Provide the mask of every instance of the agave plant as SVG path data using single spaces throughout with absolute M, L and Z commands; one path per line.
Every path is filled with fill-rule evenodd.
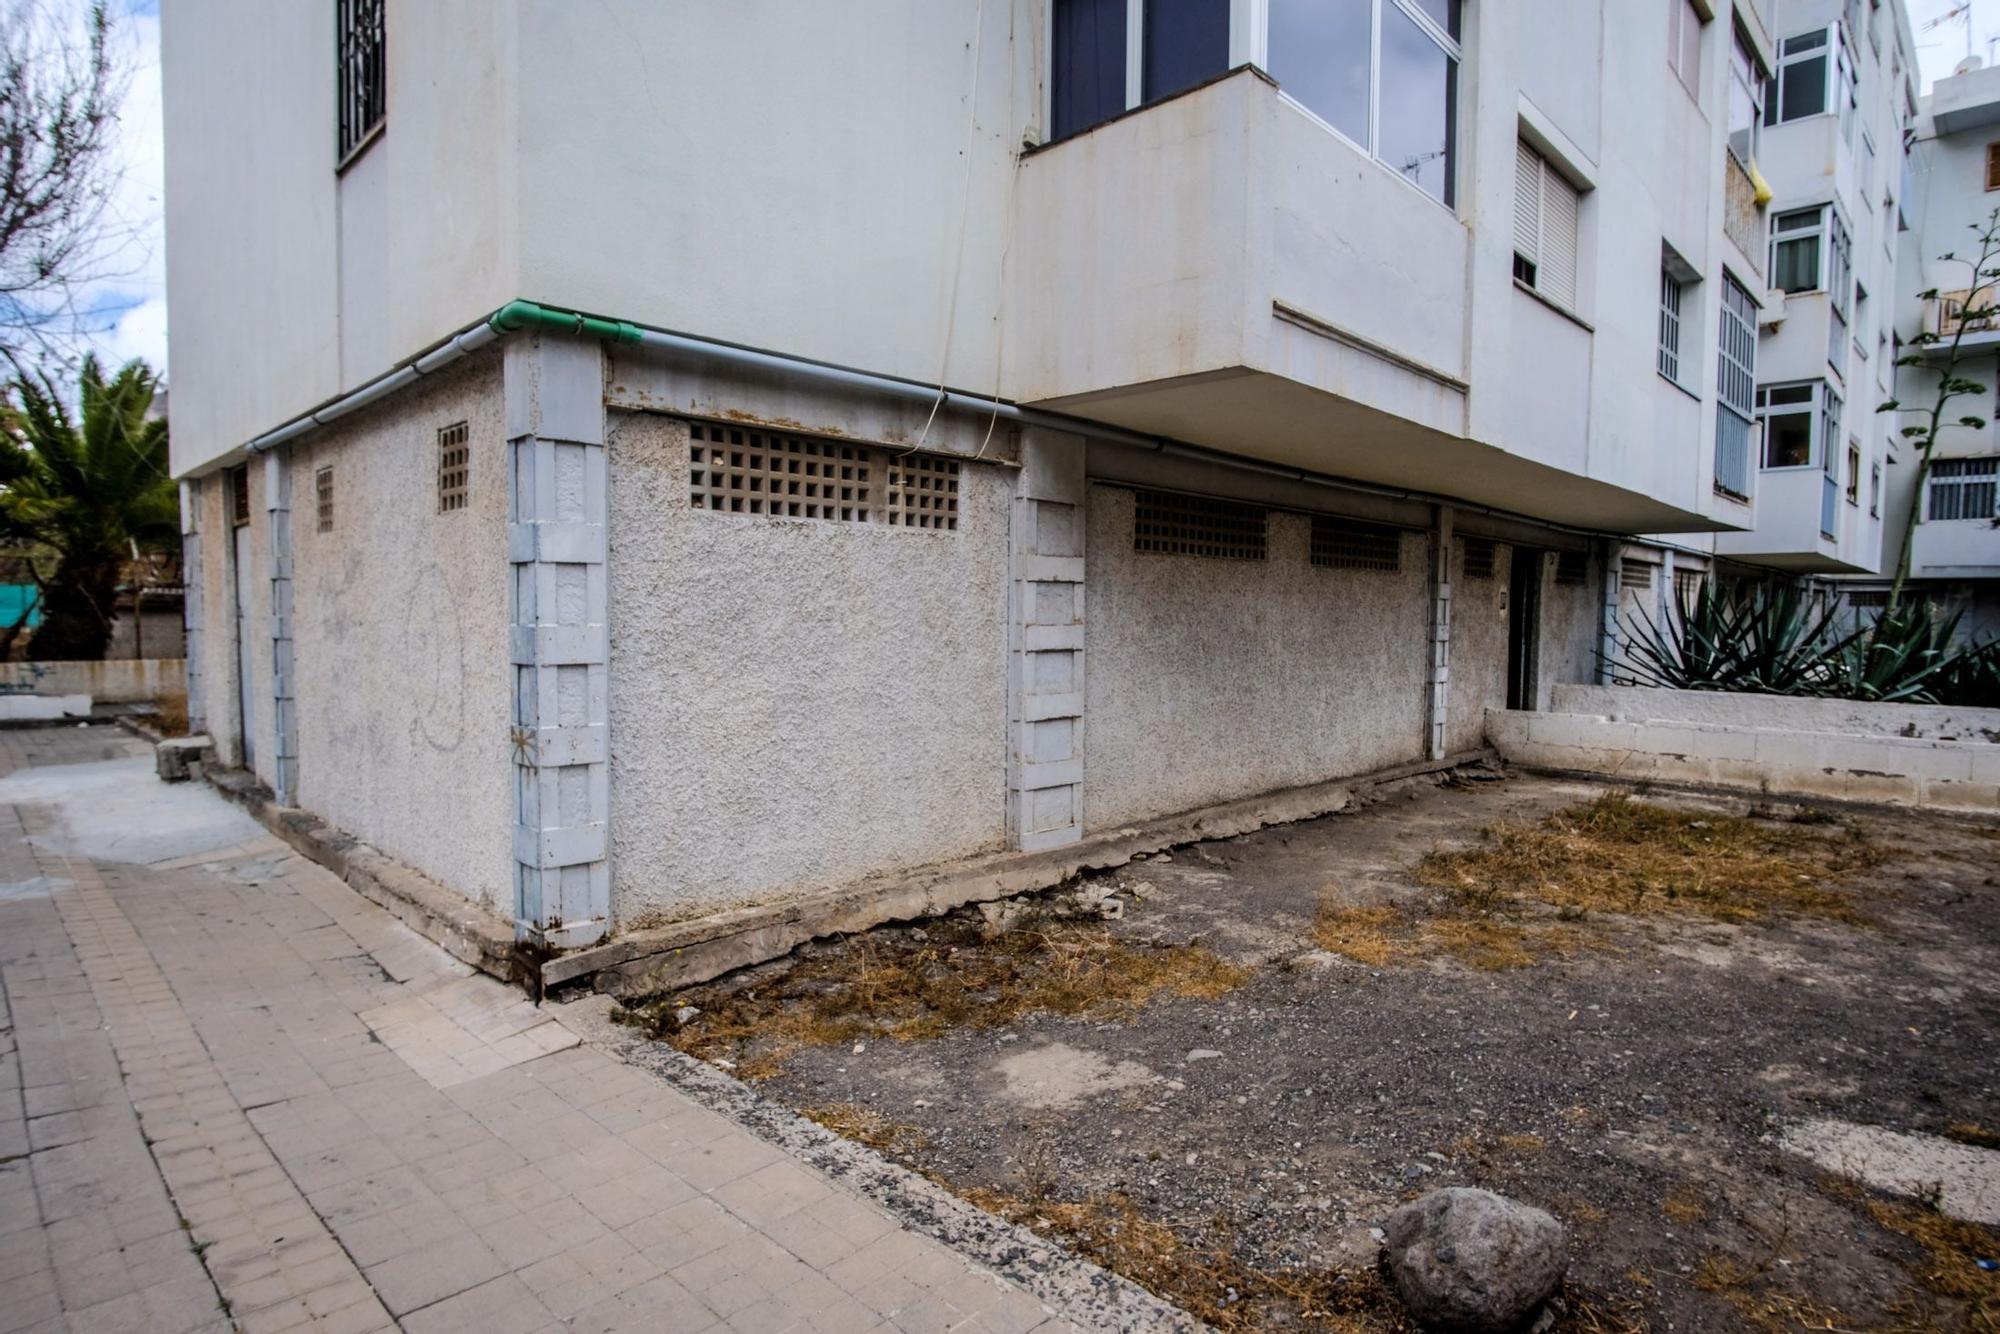
M 1810 605 L 1795 586 L 1727 589 L 1705 580 L 1696 593 L 1677 597 L 1676 613 L 1660 623 L 1650 617 L 1628 615 L 1624 621 L 1627 643 L 1623 658 L 1613 664 L 1615 672 L 1644 685 L 1683 689 L 1795 695 L 1821 693 L 1831 655 L 1843 653 L 1864 630 L 1841 631 L 1837 609 Z
M 1993 640 L 1962 650 L 1943 663 L 1935 674 L 1934 691 L 1940 704 L 1986 708 L 2000 708 L 2000 640 Z
M 1936 618 L 1921 603 L 1908 603 L 1884 611 L 1860 633 L 1844 639 L 1838 651 L 1828 653 L 1817 693 L 1852 700 L 1896 702 L 1938 702 L 1943 671 L 1962 654 L 1953 646 L 1960 615 Z

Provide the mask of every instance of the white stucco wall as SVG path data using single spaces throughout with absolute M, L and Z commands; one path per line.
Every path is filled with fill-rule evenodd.
M 203 545 L 201 568 L 201 605 L 204 622 L 197 673 L 204 698 L 205 724 L 221 758 L 232 764 L 240 763 L 242 754 L 236 687 L 237 668 L 230 535 L 224 474 L 217 473 L 197 480 L 191 492 Z
M 1471 579 L 1465 575 L 1465 534 L 1455 541 L 1449 691 L 1445 738 L 1447 752 L 1454 753 L 1477 748 L 1483 744 L 1485 708 L 1504 708 L 1507 701 L 1507 652 L 1510 609 L 1506 606 L 1513 548 L 1503 542 L 1495 542 L 1491 579 Z
M 1552 575 L 1545 579 L 1542 593 L 1543 611 L 1540 644 L 1540 687 L 1544 701 L 1558 684 L 1592 682 L 1596 681 L 1602 599 L 1600 562 L 1592 560 L 1583 584 L 1567 585 L 1559 583 Z
M 507 629 L 506 492 L 499 356 L 487 352 L 364 413 L 303 437 L 293 454 L 294 622 L 301 806 L 469 897 L 511 912 L 512 769 L 509 745 L 510 670 Z M 470 426 L 469 506 L 438 512 L 436 431 L 461 420 Z M 315 474 L 322 465 L 334 469 L 333 530 L 317 530 Z
M 960 528 L 939 532 L 693 511 L 688 502 L 688 427 L 666 416 L 614 413 L 610 433 L 611 818 L 614 915 L 621 929 L 700 909 L 852 880 L 869 873 L 998 849 L 1005 838 L 1007 525 L 1012 473 L 971 463 L 961 469 Z
M 1087 502 L 1084 809 L 1087 832 L 1265 791 L 1334 779 L 1422 757 L 1424 732 L 1427 561 L 1422 533 L 1405 533 L 1400 570 L 1394 573 L 1316 568 L 1309 561 L 1310 518 L 1296 513 L 1270 512 L 1265 562 L 1140 553 L 1133 550 L 1134 492 L 1093 484 Z

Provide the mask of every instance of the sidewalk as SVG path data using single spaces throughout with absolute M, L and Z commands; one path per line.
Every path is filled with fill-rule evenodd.
M 1022 1288 L 905 1226 L 875 1203 L 593 1045 L 514 992 L 450 959 L 202 787 L 157 784 L 144 745 L 98 728 L 0 733 L 0 1233 L 0 1331 L 370 1331 L 741 1331 L 1051 1331 L 1073 1328 Z

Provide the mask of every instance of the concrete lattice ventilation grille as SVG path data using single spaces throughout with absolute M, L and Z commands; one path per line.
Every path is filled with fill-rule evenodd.
M 1467 537 L 1464 541 L 1464 576 L 1469 579 L 1490 579 L 1494 578 L 1496 543 L 1489 539 Z
M 1310 542 L 1310 560 L 1314 566 L 1393 572 L 1400 569 L 1401 531 L 1391 527 L 1315 515 L 1312 519 Z
M 690 502 L 693 508 L 722 512 L 870 523 L 875 463 L 870 449 L 847 443 L 697 422 L 690 423 Z
M 955 530 L 958 524 L 959 463 L 955 460 L 925 455 L 900 455 L 887 462 L 887 523 L 892 526 Z
M 1134 551 L 1229 559 L 1265 560 L 1267 552 L 1267 515 L 1262 507 L 1229 501 L 1142 490 L 1135 495 Z
M 1649 590 L 1652 583 L 1652 566 L 1648 562 L 1626 559 L 1621 561 L 1620 576 L 1621 588 L 1629 590 Z
M 1558 553 L 1556 572 L 1556 583 L 1565 586 L 1582 586 L 1588 582 L 1588 553 L 1578 550 L 1566 550 Z
M 438 509 L 440 513 L 463 509 L 468 505 L 470 448 L 468 422 L 457 422 L 438 430 Z
M 323 466 L 315 471 L 315 480 L 316 527 L 318 532 L 324 533 L 332 531 L 334 520 L 334 474 L 332 466 Z
M 1674 575 L 1674 591 L 1678 600 L 1685 603 L 1692 603 L 1699 593 L 1703 577 L 1701 571 L 1691 570 L 1677 570 Z
M 1857 608 L 1885 608 L 1888 602 L 1888 594 L 1886 590 L 1856 590 L 1848 593 L 1847 598 L 1849 606 Z

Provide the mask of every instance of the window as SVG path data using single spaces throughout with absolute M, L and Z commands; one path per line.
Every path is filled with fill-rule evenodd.
M 1848 339 L 1847 335 L 1852 283 L 1851 240 L 1838 208 L 1829 208 L 1829 232 L 1827 288 L 1830 294 L 1830 309 L 1828 361 L 1837 374 L 1842 372 Z
M 249 491 L 249 470 L 247 465 L 238 465 L 227 473 L 231 521 L 232 525 L 239 526 L 248 524 L 250 520 Z
M 1929 475 L 1926 519 L 1930 521 L 1989 520 L 2000 515 L 1996 508 L 1996 477 L 2000 475 L 2000 457 L 1941 459 L 1934 462 Z
M 1268 68 L 1287 94 L 1390 168 L 1448 206 L 1455 204 L 1457 85 L 1460 0 L 1269 0 Z
M 1764 388 L 1757 393 L 1759 415 L 1764 431 L 1763 467 L 1767 469 L 1810 466 L 1813 455 L 1812 447 L 1816 385 L 1807 384 Z
M 1984 189 L 1989 192 L 2000 188 L 2000 142 L 1987 144 L 1985 160 L 1985 178 Z
M 383 124 L 386 113 L 386 82 L 384 0 L 337 0 L 338 117 L 338 162 L 344 164 L 357 153 Z
M 1514 277 L 1565 308 L 1573 309 L 1576 304 L 1579 192 L 1525 140 L 1517 142 Z
M 1663 269 L 1661 281 L 1661 303 L 1659 332 L 1658 371 L 1668 379 L 1678 383 L 1680 351 L 1680 318 L 1682 298 L 1682 284 L 1672 271 Z
M 1668 50 L 1671 67 L 1689 94 L 1699 101 L 1701 85 L 1701 46 L 1703 19 L 1690 0 L 1668 0 L 1669 16 Z
M 1396 528 L 1318 515 L 1312 516 L 1309 553 L 1310 563 L 1316 566 L 1390 572 L 1399 571 L 1402 535 Z
M 465 509 L 469 499 L 469 425 L 465 422 L 458 422 L 440 429 L 437 434 L 438 457 L 437 476 L 439 514 Z
M 1135 496 L 1134 551 L 1226 559 L 1265 560 L 1267 549 L 1267 515 L 1262 507 L 1223 500 L 1166 492 L 1142 491 Z
M 1822 265 L 1824 221 L 1829 210 L 1825 205 L 1779 214 L 1772 220 L 1771 267 L 1773 286 L 1790 294 L 1818 290 L 1822 284 Z
M 1725 272 L 1723 282 L 1718 345 L 1718 397 L 1714 489 L 1743 500 L 1750 496 L 1750 441 L 1755 400 L 1756 306 L 1747 289 Z
M 1861 449 L 1858 443 L 1850 441 L 1847 452 L 1846 497 L 1848 505 L 1858 507 L 1860 498 Z
M 322 466 L 315 471 L 316 530 L 321 533 L 332 532 L 334 523 L 334 474 L 332 466 Z
M 1829 29 L 1819 29 L 1784 39 L 1780 46 L 1778 68 L 1771 78 L 1763 112 L 1763 125 L 1772 126 L 1827 113 L 1829 109 L 1828 96 L 1832 80 L 1828 63 L 1833 50 Z
M 1089 129 L 1133 107 L 1168 98 L 1228 69 L 1230 0 L 1055 0 L 1051 10 L 1050 137 L 1059 140 Z M 1129 64 L 1131 33 L 1138 35 L 1137 67 Z
M 1495 577 L 1495 565 L 1496 543 L 1489 538 L 1467 537 L 1462 541 L 1463 555 L 1463 571 L 1465 578 L 1489 580 Z
M 1871 465 L 1869 511 L 1871 517 L 1880 517 L 1880 507 L 1883 473 L 1880 461 Z
M 1758 144 L 1759 126 L 1762 118 L 1764 81 L 1760 76 L 1760 63 L 1748 38 L 1739 24 L 1733 30 L 1728 131 L 1728 147 L 1732 155 L 1746 167 L 1755 160 Z

